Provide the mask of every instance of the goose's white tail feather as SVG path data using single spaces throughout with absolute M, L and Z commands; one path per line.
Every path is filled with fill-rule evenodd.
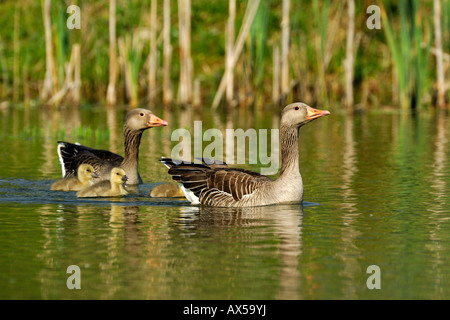
M 184 187 L 183 184 L 179 183 L 179 185 L 181 189 L 187 200 L 193 204 L 193 205 L 200 204 L 199 198 L 190 190 Z M 169 170 L 170 168 L 170 166 L 165 162 L 165 158 L 161 156 L 160 160 Z
M 188 201 L 191 202 L 192 205 L 195 205 L 200 204 L 199 198 L 190 190 L 185 188 L 182 184 L 179 184 L 182 191 Z
M 61 152 L 61 148 L 65 146 L 64 145 L 63 143 L 59 143 L 57 149 L 58 156 L 62 171 L 62 176 L 64 179 L 66 173 L 64 161 Z

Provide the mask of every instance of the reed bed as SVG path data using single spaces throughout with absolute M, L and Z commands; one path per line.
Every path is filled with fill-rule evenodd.
M 0 102 L 7 103 L 60 106 L 68 104 L 127 104 L 131 106 L 180 105 L 187 107 L 196 104 L 208 109 L 229 111 L 238 105 L 240 109 L 260 110 L 299 100 L 317 106 L 351 112 L 362 109 L 379 108 L 423 109 L 435 107 L 445 109 L 449 107 L 450 37 L 450 0 L 375 1 L 380 10 L 381 29 L 368 29 L 366 22 L 370 15 L 366 11 L 372 1 L 349 1 L 232 0 L 228 1 L 186 0 L 153 0 L 145 2 L 134 0 L 77 1 L 73 3 L 47 0 L 18 2 L 7 0 L 0 3 L 0 25 L 4 31 L 0 35 Z M 81 8 L 81 30 L 66 28 L 67 8 L 72 3 Z

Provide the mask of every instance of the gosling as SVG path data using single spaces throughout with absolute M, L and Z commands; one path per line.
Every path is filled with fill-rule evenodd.
M 81 190 L 76 193 L 77 197 L 112 197 L 123 196 L 129 193 L 125 190 L 127 178 L 123 169 L 118 167 L 112 169 L 110 176 L 110 180 L 104 180 L 97 183 L 85 189 Z
M 51 186 L 51 190 L 58 191 L 78 191 L 93 185 L 94 183 L 94 178 L 98 178 L 98 174 L 94 170 L 92 166 L 88 164 L 81 164 L 78 168 L 78 172 L 77 176 L 74 176 L 61 179 L 55 182 Z
M 184 194 L 179 186 L 171 183 L 164 183 L 157 186 L 151 190 L 150 196 L 153 197 L 159 198 L 160 197 L 170 198 L 171 197 L 184 197 Z

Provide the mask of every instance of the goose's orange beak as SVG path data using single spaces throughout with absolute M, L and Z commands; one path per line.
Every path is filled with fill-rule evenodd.
M 308 106 L 307 107 L 307 119 L 310 120 L 315 119 L 320 117 L 325 116 L 330 114 L 330 112 L 325 110 L 320 110 L 312 108 Z
M 152 127 L 166 126 L 168 125 L 167 121 L 161 119 L 155 115 L 154 114 L 150 114 L 150 119 L 147 126 Z

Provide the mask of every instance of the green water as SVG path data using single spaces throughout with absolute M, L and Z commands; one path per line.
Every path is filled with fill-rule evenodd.
M 203 128 L 225 128 L 224 119 L 202 114 L 154 112 L 170 123 L 170 127 L 152 129 L 144 133 L 140 153 L 140 171 L 144 182 L 135 193 L 120 199 L 77 200 L 74 193 L 49 191 L 49 186 L 62 175 L 56 152 L 56 140 L 64 139 L 123 154 L 121 132 L 125 110 L 107 111 L 97 106 L 51 112 L 39 109 L 21 110 L 2 110 L 0 114 L 0 299 L 450 299 L 450 164 L 450 130 L 448 117 L 435 115 L 414 116 L 396 113 L 368 113 L 351 118 L 336 112 L 301 128 L 300 163 L 305 189 L 305 204 L 283 205 L 243 209 L 214 209 L 191 206 L 186 201 L 149 198 L 149 191 L 160 182 L 170 181 L 165 167 L 157 161 L 162 156 L 168 156 L 176 142 L 170 142 L 171 131 L 177 128 L 191 128 L 194 120 L 204 120 Z M 230 119 L 233 128 L 271 128 L 279 119 L 269 112 L 256 117 L 251 114 L 237 115 Z M 81 289 L 68 290 L 66 283 L 68 277 L 67 266 L 79 265 L 81 276 Z M 370 265 L 379 266 L 381 289 L 368 289 L 366 282 L 371 275 L 366 272 Z

